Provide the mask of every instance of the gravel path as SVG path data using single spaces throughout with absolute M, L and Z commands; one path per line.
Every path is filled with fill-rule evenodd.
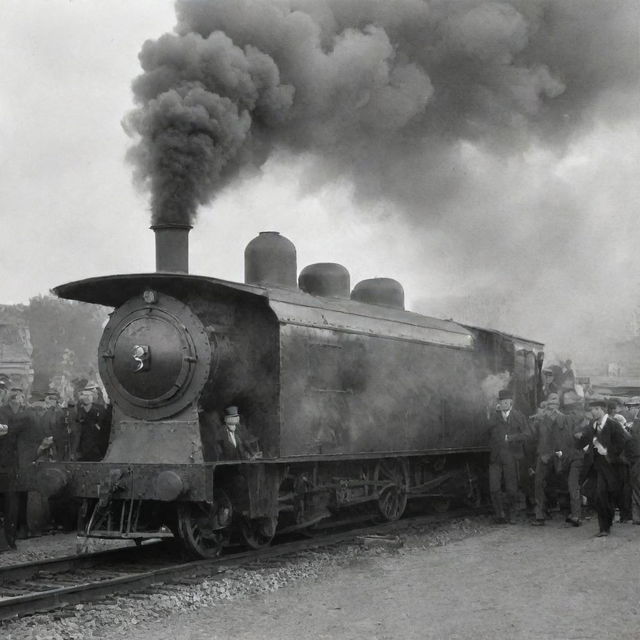
M 543 529 L 530 527 L 526 522 L 513 526 L 492 526 L 485 520 L 463 520 L 405 535 L 403 548 L 350 545 L 308 553 L 304 556 L 227 572 L 223 580 L 160 588 L 153 595 L 116 599 L 70 611 L 57 621 L 42 615 L 0 626 L 2 640 L 32 639 L 177 640 L 329 639 L 362 640 L 493 639 L 534 638 L 541 639 L 640 638 L 640 527 L 615 524 L 610 538 L 594 538 L 595 522 L 576 530 L 556 521 Z

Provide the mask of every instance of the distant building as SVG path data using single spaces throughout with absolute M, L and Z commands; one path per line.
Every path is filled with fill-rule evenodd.
M 34 371 L 32 359 L 33 348 L 31 343 L 29 329 L 25 322 L 13 311 L 0 308 L 0 378 L 9 386 L 20 386 L 24 389 L 26 397 L 29 397 L 34 379 Z
M 640 378 L 640 337 L 636 337 L 615 343 L 608 353 L 609 361 L 608 374 L 626 377 Z

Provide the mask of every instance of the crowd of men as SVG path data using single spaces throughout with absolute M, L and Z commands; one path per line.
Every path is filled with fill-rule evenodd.
M 543 526 L 551 516 L 551 506 L 557 506 L 558 497 L 568 496 L 566 523 L 576 527 L 582 525 L 584 508 L 594 509 L 598 518 L 600 537 L 608 536 L 618 509 L 620 522 L 640 525 L 640 396 L 623 402 L 614 398 L 605 399 L 593 397 L 586 399 L 572 389 L 547 389 L 547 395 L 535 415 L 527 418 L 513 406 L 513 396 L 507 389 L 500 392 L 495 414 L 490 427 L 491 455 L 489 473 L 491 496 L 496 523 L 513 523 L 520 496 L 524 495 L 528 507 L 533 510 L 532 526 Z
M 501 390 L 490 428 L 489 484 L 495 519 L 499 523 L 513 523 L 523 495 L 532 515 L 531 525 L 544 526 L 560 496 L 568 497 L 566 522 L 577 527 L 582 524 L 584 507 L 595 509 L 599 524 L 599 536 L 609 535 L 617 508 L 620 521 L 640 525 L 640 396 L 623 402 L 616 399 L 586 398 L 577 392 L 571 362 L 567 361 L 556 377 L 548 377 L 545 386 L 546 397 L 535 414 L 527 418 L 513 406 L 513 394 L 508 390 Z M 103 458 L 108 447 L 111 421 L 111 409 L 97 384 L 88 383 L 78 394 L 77 400 L 62 403 L 57 391 L 49 391 L 41 403 L 27 405 L 23 389 L 0 382 L 0 543 L 15 548 L 16 538 L 37 535 L 45 528 L 53 526 L 74 528 L 75 524 L 74 505 L 66 501 L 47 500 L 33 489 L 32 474 L 37 460 L 65 461 L 97 461 Z M 221 436 L 215 443 L 218 459 L 258 457 L 255 441 L 237 430 L 239 419 L 237 406 L 225 409 L 224 427 L 215 431 Z
M 27 404 L 23 387 L 10 385 L 0 380 L 0 519 L 0 550 L 4 544 L 15 549 L 17 538 L 38 535 L 45 529 L 53 527 L 75 528 L 74 506 L 65 501 L 48 500 L 32 489 L 33 485 L 31 477 L 37 460 L 59 461 L 64 460 L 93 461 L 102 459 L 108 446 L 111 420 L 111 411 L 98 385 L 89 383 L 77 394 L 78 398 L 62 404 L 57 391 L 48 391 L 41 403 Z

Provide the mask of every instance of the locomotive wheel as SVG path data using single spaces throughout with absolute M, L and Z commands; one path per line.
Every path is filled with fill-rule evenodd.
M 204 503 L 187 503 L 179 505 L 177 528 L 178 535 L 188 553 L 196 557 L 207 558 L 217 557 L 221 552 L 224 545 L 228 540 L 228 529 L 220 528 L 221 510 L 227 509 L 230 517 L 230 507 L 216 503 L 212 505 Z
M 382 518 L 386 521 L 394 521 L 399 519 L 403 514 L 406 508 L 407 502 L 408 474 L 405 463 L 398 459 L 385 459 L 379 461 L 376 465 L 374 475 L 374 481 L 384 485 L 379 491 L 377 507 Z
M 259 518 L 253 519 L 243 518 L 240 527 L 242 537 L 247 546 L 253 549 L 259 549 L 269 545 L 274 537 L 277 524 L 277 519 L 273 518 Z

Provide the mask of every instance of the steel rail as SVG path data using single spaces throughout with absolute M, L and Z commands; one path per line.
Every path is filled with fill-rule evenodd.
M 50 558 L 31 562 L 0 566 L 0 595 L 3 586 L 11 582 L 33 579 L 44 572 L 48 574 L 57 574 L 93 568 L 96 564 L 123 561 L 130 559 L 136 561 L 153 552 L 157 554 L 158 548 L 162 548 L 164 543 L 160 542 L 153 542 L 140 547 L 135 546 L 123 547 L 96 552 L 64 556 L 57 558 Z
M 146 545 L 149 550 L 134 547 L 9 566 L 0 569 L 0 621 L 94 601 L 110 596 L 137 591 L 163 583 L 177 582 L 186 577 L 221 577 L 227 569 L 241 566 L 249 561 L 270 559 L 330 546 L 372 534 L 391 531 L 398 532 L 419 525 L 439 524 L 455 518 L 478 515 L 487 511 L 466 509 L 438 514 L 409 517 L 393 522 L 372 525 L 335 533 L 323 534 L 322 537 L 278 543 L 258 550 L 244 551 L 214 558 L 174 563 L 159 568 L 149 569 L 142 564 L 137 571 L 126 565 L 117 564 L 123 560 L 140 560 L 142 556 L 152 554 L 152 545 Z M 103 564 L 112 573 L 126 573 L 93 581 L 80 577 L 74 580 L 73 573 L 83 569 L 94 569 Z M 51 574 L 65 574 L 74 584 L 62 586 L 49 583 L 56 581 Z M 25 591 L 20 581 L 35 591 L 2 597 L 2 592 Z

